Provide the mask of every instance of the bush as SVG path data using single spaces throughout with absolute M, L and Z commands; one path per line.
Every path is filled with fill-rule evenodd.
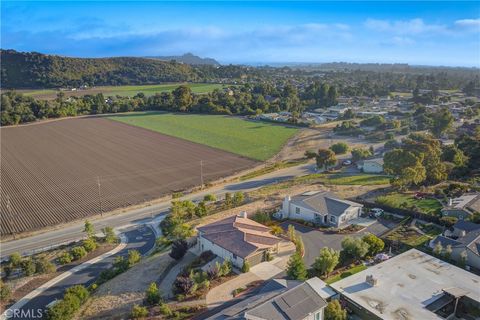
M 89 238 L 83 241 L 83 246 L 87 252 L 91 252 L 95 250 L 97 248 L 97 244 L 94 238 Z
M 71 254 L 67 252 L 63 252 L 58 258 L 58 263 L 60 263 L 62 265 L 67 264 L 71 262 L 72 262 L 73 258 Z
M 444 216 L 440 218 L 440 223 L 445 226 L 449 227 L 454 225 L 458 220 L 458 218 L 450 216 Z
M 146 307 L 135 304 L 134 305 L 132 309 L 131 315 L 133 319 L 139 319 L 144 318 L 148 316 L 148 311 Z
M 211 194 L 206 194 L 208 195 L 205 195 L 203 200 L 207 202 L 211 201 L 215 201 L 217 200 L 215 195 Z
M 36 272 L 39 273 L 45 274 L 52 273 L 56 271 L 56 268 L 54 264 L 49 261 L 44 257 L 43 257 L 36 259 L 35 264 Z
M 325 309 L 325 320 L 346 320 L 347 318 L 347 312 L 341 306 L 338 300 L 332 300 L 332 301 L 328 303 L 327 307 Z
M 104 233 L 104 240 L 106 243 L 113 244 L 118 242 L 118 237 L 116 236 L 114 231 L 112 227 L 106 227 L 102 229 L 103 235 Z
M 82 246 L 79 246 L 72 248 L 71 252 L 70 252 L 74 259 L 74 260 L 78 260 L 86 256 L 87 254 L 87 253 L 86 249 Z
M 175 280 L 173 284 L 173 291 L 178 294 L 186 295 L 193 294 L 197 289 L 197 285 L 193 279 L 187 276 L 178 276 Z
M 81 304 L 85 303 L 89 297 L 91 295 L 90 294 L 87 288 L 86 288 L 82 285 L 76 285 L 71 287 L 66 290 L 66 294 L 71 294 L 75 296 L 79 299 L 80 303 Z
M 341 154 L 345 154 L 349 149 L 348 145 L 347 144 L 343 142 L 338 142 L 340 143 L 332 144 L 334 145 L 330 146 L 330 150 L 331 150 L 337 155 Z
M 250 218 L 253 220 L 259 223 L 263 224 L 267 224 L 267 223 L 272 221 L 271 217 L 268 213 L 262 212 L 257 212 Z
M 312 159 L 316 157 L 316 152 L 312 150 L 307 150 L 306 152 L 305 150 L 304 156 L 308 159 Z
M 21 268 L 25 276 L 30 276 L 36 273 L 36 264 L 29 258 L 26 259 L 22 260 L 21 264 Z
M 21 255 L 17 252 L 13 253 L 12 253 L 9 258 L 9 262 L 11 266 L 11 267 L 15 268 L 20 266 L 22 259 Z
M 159 290 L 155 282 L 152 282 L 147 289 L 145 293 L 145 299 L 148 305 L 155 305 L 159 303 L 161 298 Z
M 219 275 L 220 277 L 229 275 L 231 273 L 232 269 L 232 264 L 229 260 L 225 260 L 221 265 L 219 269 Z
M 163 315 L 168 317 L 172 316 L 173 313 L 170 307 L 165 303 L 161 303 L 159 308 L 159 312 Z
M 9 286 L 4 283 L 0 279 L 0 301 L 4 302 L 8 301 L 11 295 L 11 290 Z
M 128 253 L 128 266 L 129 268 L 136 264 L 141 260 L 141 256 L 139 252 L 136 250 L 129 250 Z
M 283 233 L 283 229 L 279 226 L 278 225 L 274 225 L 269 228 L 271 228 L 271 232 L 272 234 L 277 236 L 282 234 Z
M 250 265 L 248 261 L 246 260 L 245 259 L 241 269 L 242 272 L 245 273 L 249 272 L 250 268 Z
M 172 243 L 171 251 L 169 255 L 174 259 L 176 260 L 180 260 L 186 253 L 188 249 L 188 243 L 184 240 L 177 240 Z

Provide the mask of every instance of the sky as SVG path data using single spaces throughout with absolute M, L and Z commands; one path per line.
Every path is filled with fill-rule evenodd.
M 190 2 L 130 1 L 59 1 L 43 2 L 1 1 L 1 48 L 77 57 L 143 56 L 180 55 L 187 52 L 214 58 L 223 63 L 347 62 L 370 63 L 407 63 L 417 65 L 473 66 L 480 67 L 480 1 L 456 2 L 438 1 L 420 2 L 416 1 L 396 2 L 391 1 L 355 2 L 336 1 L 332 2 L 316 1 L 303 2 L 273 1 L 262 2 L 252 1 L 216 1 L 212 2 L 198 1 Z

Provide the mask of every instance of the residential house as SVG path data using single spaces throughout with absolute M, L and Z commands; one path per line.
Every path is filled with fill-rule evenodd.
M 376 158 L 374 159 L 370 159 L 358 162 L 357 167 L 359 169 L 366 173 L 381 173 L 383 172 L 383 168 L 384 162 L 383 158 Z
M 448 246 L 452 247 L 451 259 L 457 261 L 461 261 L 463 255 L 465 255 L 466 261 L 466 265 L 480 270 L 480 225 L 469 221 L 459 220 L 453 227 L 452 231 L 446 230 L 443 235 L 440 235 L 430 241 L 430 247 L 433 249 L 439 242 L 444 249 Z
M 332 193 L 324 191 L 310 191 L 292 197 L 288 196 L 284 199 L 281 211 L 274 215 L 281 219 L 298 219 L 311 222 L 317 225 L 329 226 L 337 228 L 347 226 L 351 220 L 358 218 L 361 214 L 363 205 L 351 201 L 340 199 Z
M 450 216 L 455 217 L 461 220 L 465 219 L 476 213 L 480 212 L 480 193 L 475 193 L 473 194 L 465 194 L 459 197 L 455 198 L 451 198 L 448 200 L 448 204 L 441 209 L 442 216 Z
M 240 215 L 229 217 L 198 228 L 197 243 L 197 249 L 201 252 L 210 250 L 216 255 L 225 260 L 230 260 L 234 266 L 241 268 L 246 260 L 250 263 L 250 267 L 267 260 L 267 252 L 273 255 L 278 252 L 278 245 L 281 239 L 275 236 L 270 233 L 270 228 L 256 222 L 248 218 L 246 212 L 241 212 Z
M 480 276 L 467 271 L 429 255 L 416 249 L 411 249 L 386 261 L 370 267 L 360 272 L 333 283 L 330 286 L 341 295 L 340 299 L 346 303 L 349 309 L 362 319 L 383 320 L 413 319 L 430 320 L 453 319 L 479 319 L 472 316 L 473 310 L 480 311 L 480 293 L 479 288 Z
M 207 318 L 209 320 L 223 320 L 227 319 L 242 320 L 248 319 L 263 320 L 304 320 L 310 320 L 324 319 L 324 309 L 328 301 L 339 295 L 319 278 L 315 277 L 303 282 L 295 280 L 277 279 L 273 279 L 266 282 L 255 295 L 241 300 L 235 304 L 221 310 L 214 315 Z

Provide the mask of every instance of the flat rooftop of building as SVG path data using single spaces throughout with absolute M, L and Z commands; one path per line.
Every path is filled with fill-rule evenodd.
M 332 284 L 331 285 L 335 290 L 345 296 L 351 301 L 361 306 L 382 319 L 419 319 L 426 320 L 443 318 L 427 309 L 433 302 L 453 292 L 470 298 L 476 301 L 480 301 L 480 277 L 474 274 L 415 249 L 413 249 Z M 376 285 L 372 286 L 366 282 L 367 275 L 371 275 L 377 281 Z

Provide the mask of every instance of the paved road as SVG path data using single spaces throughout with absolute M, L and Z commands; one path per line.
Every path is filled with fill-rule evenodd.
M 84 237 L 83 228 L 83 220 L 70 225 L 54 230 L 21 239 L 0 243 L 0 258 L 5 258 L 14 252 L 18 252 L 22 254 L 30 254 L 35 250 L 40 250 L 43 248 L 64 243 L 78 240 Z M 272 183 L 311 173 L 315 170 L 313 164 L 304 164 L 298 166 L 282 169 L 259 177 L 244 181 L 213 187 L 206 190 L 185 196 L 184 199 L 195 200 L 203 199 L 204 195 L 211 193 L 217 195 L 218 198 L 222 197 L 226 192 L 250 191 Z M 142 224 L 167 213 L 170 206 L 170 200 L 162 203 L 139 209 L 131 210 L 123 213 L 101 218 L 91 220 L 97 231 L 106 226 L 110 226 L 116 228 L 134 224 Z
M 124 235 L 127 239 L 127 246 L 117 254 L 113 255 L 78 272 L 64 279 L 48 289 L 38 296 L 34 298 L 21 308 L 24 314 L 28 314 L 28 312 L 36 312 L 36 310 L 43 310 L 48 304 L 56 299 L 61 299 L 65 290 L 73 285 L 82 284 L 87 286 L 94 282 L 94 281 L 102 271 L 109 267 L 109 265 L 113 262 L 114 258 L 120 255 L 124 256 L 127 255 L 129 250 L 137 250 L 143 255 L 153 248 L 155 241 L 155 235 L 150 227 L 141 226 L 131 228 L 125 231 Z M 12 317 L 12 319 L 32 319 L 32 315 L 28 317 Z

